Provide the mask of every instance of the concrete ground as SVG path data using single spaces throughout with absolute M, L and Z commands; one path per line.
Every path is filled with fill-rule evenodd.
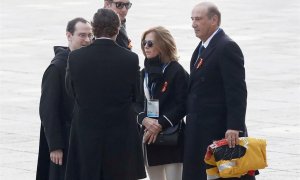
M 300 121 L 300 64 L 299 60 L 300 56 L 300 25 L 300 2 L 296 0 L 285 1 L 281 0 L 214 0 L 222 12 L 222 27 L 240 46 L 244 53 L 249 96 L 248 100 L 247 123 L 250 136 L 267 139 L 268 144 L 267 149 L 268 167 L 261 172 L 257 179 L 262 180 L 281 180 L 285 179 L 294 180 L 300 179 Z M 40 122 L 38 112 L 42 74 L 52 58 L 54 45 L 66 45 L 65 28 L 67 21 L 78 16 L 82 16 L 90 20 L 97 9 L 103 6 L 103 1 L 95 0 L 91 1 L 29 0 L 25 1 L 13 0 L 0 0 L 0 7 L 0 162 L 0 180 L 31 180 L 35 178 L 39 137 Z M 162 25 L 168 28 L 174 36 L 177 43 L 180 55 L 180 62 L 187 70 L 191 54 L 198 42 L 191 27 L 190 13 L 193 6 L 200 1 L 192 0 L 187 1 L 177 0 L 144 1 L 132 0 L 133 5 L 129 12 L 127 24 L 128 33 L 133 42 L 133 51 L 138 54 L 142 66 L 143 58 L 139 45 L 142 32 L 151 26 Z

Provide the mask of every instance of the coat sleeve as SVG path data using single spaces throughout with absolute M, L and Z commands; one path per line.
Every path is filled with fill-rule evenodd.
M 247 101 L 247 90 L 246 86 L 245 77 L 244 58 L 242 52 L 239 47 L 235 42 L 231 41 L 226 44 L 223 50 L 223 57 L 220 62 L 220 67 L 222 78 L 224 84 L 226 104 L 227 114 L 227 129 L 231 129 L 236 130 L 245 131 L 245 120 Z
M 146 116 L 143 115 L 145 115 L 144 110 L 144 99 L 143 82 L 143 70 L 140 71 L 140 67 L 138 65 L 138 67 L 136 70 L 136 78 L 134 88 L 134 107 L 136 115 L 136 119 L 138 124 L 141 125 L 142 121 Z
M 62 118 L 60 112 L 60 103 L 61 105 L 63 87 L 61 87 L 61 83 L 63 77 L 60 77 L 59 71 L 54 65 L 50 65 L 45 72 L 43 77 L 42 84 L 42 88 L 39 111 L 41 122 L 44 129 L 45 134 L 49 148 L 50 152 L 57 149 L 63 149 L 65 145 L 64 144 L 63 134 L 62 129 Z
M 183 68 L 175 74 L 175 78 L 173 80 L 174 85 L 172 91 L 174 91 L 173 95 L 175 95 L 169 99 L 167 100 L 173 100 L 176 102 L 172 106 L 168 107 L 168 109 L 162 114 L 160 116 L 158 120 L 159 124 L 161 124 L 163 128 L 163 129 L 169 127 L 176 125 L 186 114 L 186 102 L 188 87 L 188 79 L 189 77 L 186 71 Z
M 137 102 L 138 98 L 139 98 L 140 90 L 140 68 L 138 64 L 135 69 L 135 81 L 133 87 L 133 102 Z M 137 61 L 138 63 L 138 58 Z
M 146 107 L 145 104 L 144 87 L 143 88 L 144 78 L 144 70 L 143 70 L 138 74 L 140 74 L 139 77 L 139 84 L 138 93 L 136 101 L 136 105 L 137 119 L 137 123 L 140 125 L 142 125 L 142 122 L 145 117 L 146 117 L 145 108 Z
M 66 72 L 65 79 L 65 86 L 67 94 L 71 97 L 75 99 L 75 93 L 72 80 L 70 69 L 70 58 L 71 54 L 70 53 L 69 60 L 67 62 Z

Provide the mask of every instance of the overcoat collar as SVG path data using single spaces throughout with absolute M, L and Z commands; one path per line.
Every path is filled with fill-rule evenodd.
M 114 40 L 110 39 L 97 39 L 91 44 L 98 45 L 116 45 L 116 42 Z
M 219 32 L 216 34 L 214 36 L 211 40 L 209 44 L 203 52 L 199 58 L 202 58 L 204 62 L 205 62 L 212 53 L 213 52 L 218 41 L 221 37 L 225 35 L 224 31 L 220 28 Z M 194 52 L 193 53 L 191 60 L 190 67 L 190 71 L 191 73 L 197 70 L 194 66 L 195 63 L 197 59 L 198 55 L 198 50 L 202 44 L 202 40 L 198 45 Z
M 198 57 L 198 50 L 199 48 L 202 44 L 202 42 L 199 43 L 192 56 L 190 64 L 190 77 L 189 84 L 188 88 L 190 89 L 193 82 L 194 81 L 199 78 L 199 73 L 205 72 L 200 70 L 206 69 L 205 68 L 205 67 L 211 59 L 209 57 L 214 51 L 215 50 L 219 40 L 226 34 L 224 32 L 221 28 L 218 33 L 212 38 L 209 44 L 200 56 L 199 58 L 203 59 L 202 60 L 202 67 L 201 67 L 197 69 L 194 65 Z

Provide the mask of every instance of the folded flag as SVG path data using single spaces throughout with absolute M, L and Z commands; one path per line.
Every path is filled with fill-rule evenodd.
M 207 165 L 206 170 L 208 180 L 222 178 L 236 177 L 240 177 L 246 174 L 254 175 L 254 171 L 259 169 L 263 169 L 267 167 L 266 152 L 266 140 L 249 137 L 240 137 L 238 145 L 233 148 L 229 148 L 226 138 L 218 141 L 214 141 L 211 145 L 208 146 L 204 161 Z

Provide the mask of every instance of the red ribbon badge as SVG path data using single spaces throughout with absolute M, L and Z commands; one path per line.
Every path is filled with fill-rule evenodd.
M 197 69 L 202 66 L 203 62 L 203 59 L 201 58 L 199 58 L 196 68 Z
M 128 39 L 128 48 L 131 49 L 132 49 L 133 45 L 132 47 L 132 43 L 131 39 Z
M 165 92 L 167 88 L 168 84 L 168 83 L 169 82 L 165 81 L 163 86 L 161 92 Z

